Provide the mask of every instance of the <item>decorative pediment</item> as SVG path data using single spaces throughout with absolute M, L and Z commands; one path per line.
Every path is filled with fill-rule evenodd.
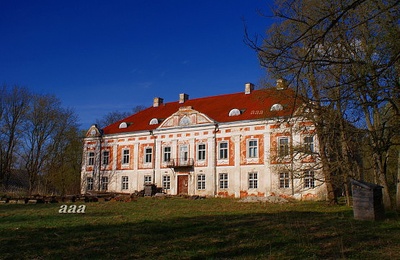
M 86 134 L 86 137 L 100 137 L 101 135 L 101 131 L 97 126 L 95 123 L 94 125 L 92 125 L 89 129 Z
M 209 124 L 214 123 L 214 120 L 213 120 L 204 114 L 196 110 L 189 106 L 185 106 L 187 107 L 180 107 L 179 110 L 163 121 L 159 128 L 178 127 L 185 127 L 202 124 Z

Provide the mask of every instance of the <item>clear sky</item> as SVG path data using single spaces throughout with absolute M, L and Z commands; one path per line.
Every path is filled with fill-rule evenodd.
M 268 0 L 116 0 L 103 1 L 81 0 L 17 0 L 0 0 L 0 84 L 25 86 L 38 94 L 53 94 L 61 100 L 64 107 L 72 108 L 78 116 L 82 128 L 87 129 L 95 120 L 112 111 L 131 111 L 133 107 L 140 105 L 151 106 L 154 97 L 163 97 L 165 102 L 177 101 L 180 93 L 187 93 L 191 99 L 207 96 L 231 93 L 243 91 L 245 82 L 251 82 L 257 85 L 265 75 L 265 71 L 259 65 L 256 53 L 244 44 L 244 20 L 251 34 L 263 34 L 269 25 L 269 19 L 259 16 L 258 9 L 268 13 Z

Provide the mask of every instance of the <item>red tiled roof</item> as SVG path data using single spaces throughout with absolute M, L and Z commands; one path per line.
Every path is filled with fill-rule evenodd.
M 157 129 L 161 123 L 153 125 L 149 125 L 150 120 L 154 118 L 165 120 L 173 114 L 178 111 L 180 107 L 185 107 L 190 106 L 195 110 L 207 116 L 218 123 L 239 121 L 252 120 L 257 120 L 276 117 L 283 117 L 290 116 L 297 107 L 300 101 L 295 99 L 295 93 L 293 89 L 277 90 L 273 88 L 269 89 L 254 90 L 249 94 L 245 94 L 244 92 L 199 98 L 186 100 L 184 103 L 172 102 L 161 104 L 157 107 L 150 107 L 104 128 L 104 134 L 109 134 L 141 131 Z M 271 106 L 277 103 L 283 105 L 284 109 L 281 111 L 270 111 Z M 241 110 L 241 114 L 237 116 L 229 116 L 229 112 L 235 108 Z M 125 122 L 129 123 L 127 128 L 119 128 L 120 123 Z

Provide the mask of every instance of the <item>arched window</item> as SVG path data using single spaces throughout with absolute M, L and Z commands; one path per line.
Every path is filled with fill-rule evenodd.
M 235 109 L 231 109 L 229 113 L 229 116 L 238 116 L 242 113 L 241 112 L 239 109 L 233 108 Z
M 180 126 L 187 126 L 191 124 L 191 121 L 189 117 L 185 116 L 183 117 L 182 117 L 179 123 Z
M 120 123 L 119 127 L 120 129 L 125 128 L 129 127 L 127 126 L 129 125 L 125 122 L 121 122 L 123 123 Z
M 282 111 L 283 110 L 283 106 L 281 104 L 277 103 L 277 104 L 272 105 L 270 111 Z
M 154 118 L 150 120 L 149 125 L 155 125 L 159 123 L 159 120 L 156 118 Z

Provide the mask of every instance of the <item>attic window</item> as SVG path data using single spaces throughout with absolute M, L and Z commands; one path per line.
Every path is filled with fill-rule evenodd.
M 238 116 L 242 113 L 241 112 L 239 109 L 233 108 L 235 109 L 230 110 L 229 115 L 230 116 Z
M 159 120 L 156 118 L 154 118 L 150 120 L 149 125 L 155 125 L 159 123 Z
M 128 126 L 127 122 L 123 122 L 121 124 L 120 122 L 119 128 L 121 129 L 129 127 Z
M 277 104 L 272 105 L 270 111 L 282 111 L 283 110 L 283 106 L 281 104 L 277 103 Z

